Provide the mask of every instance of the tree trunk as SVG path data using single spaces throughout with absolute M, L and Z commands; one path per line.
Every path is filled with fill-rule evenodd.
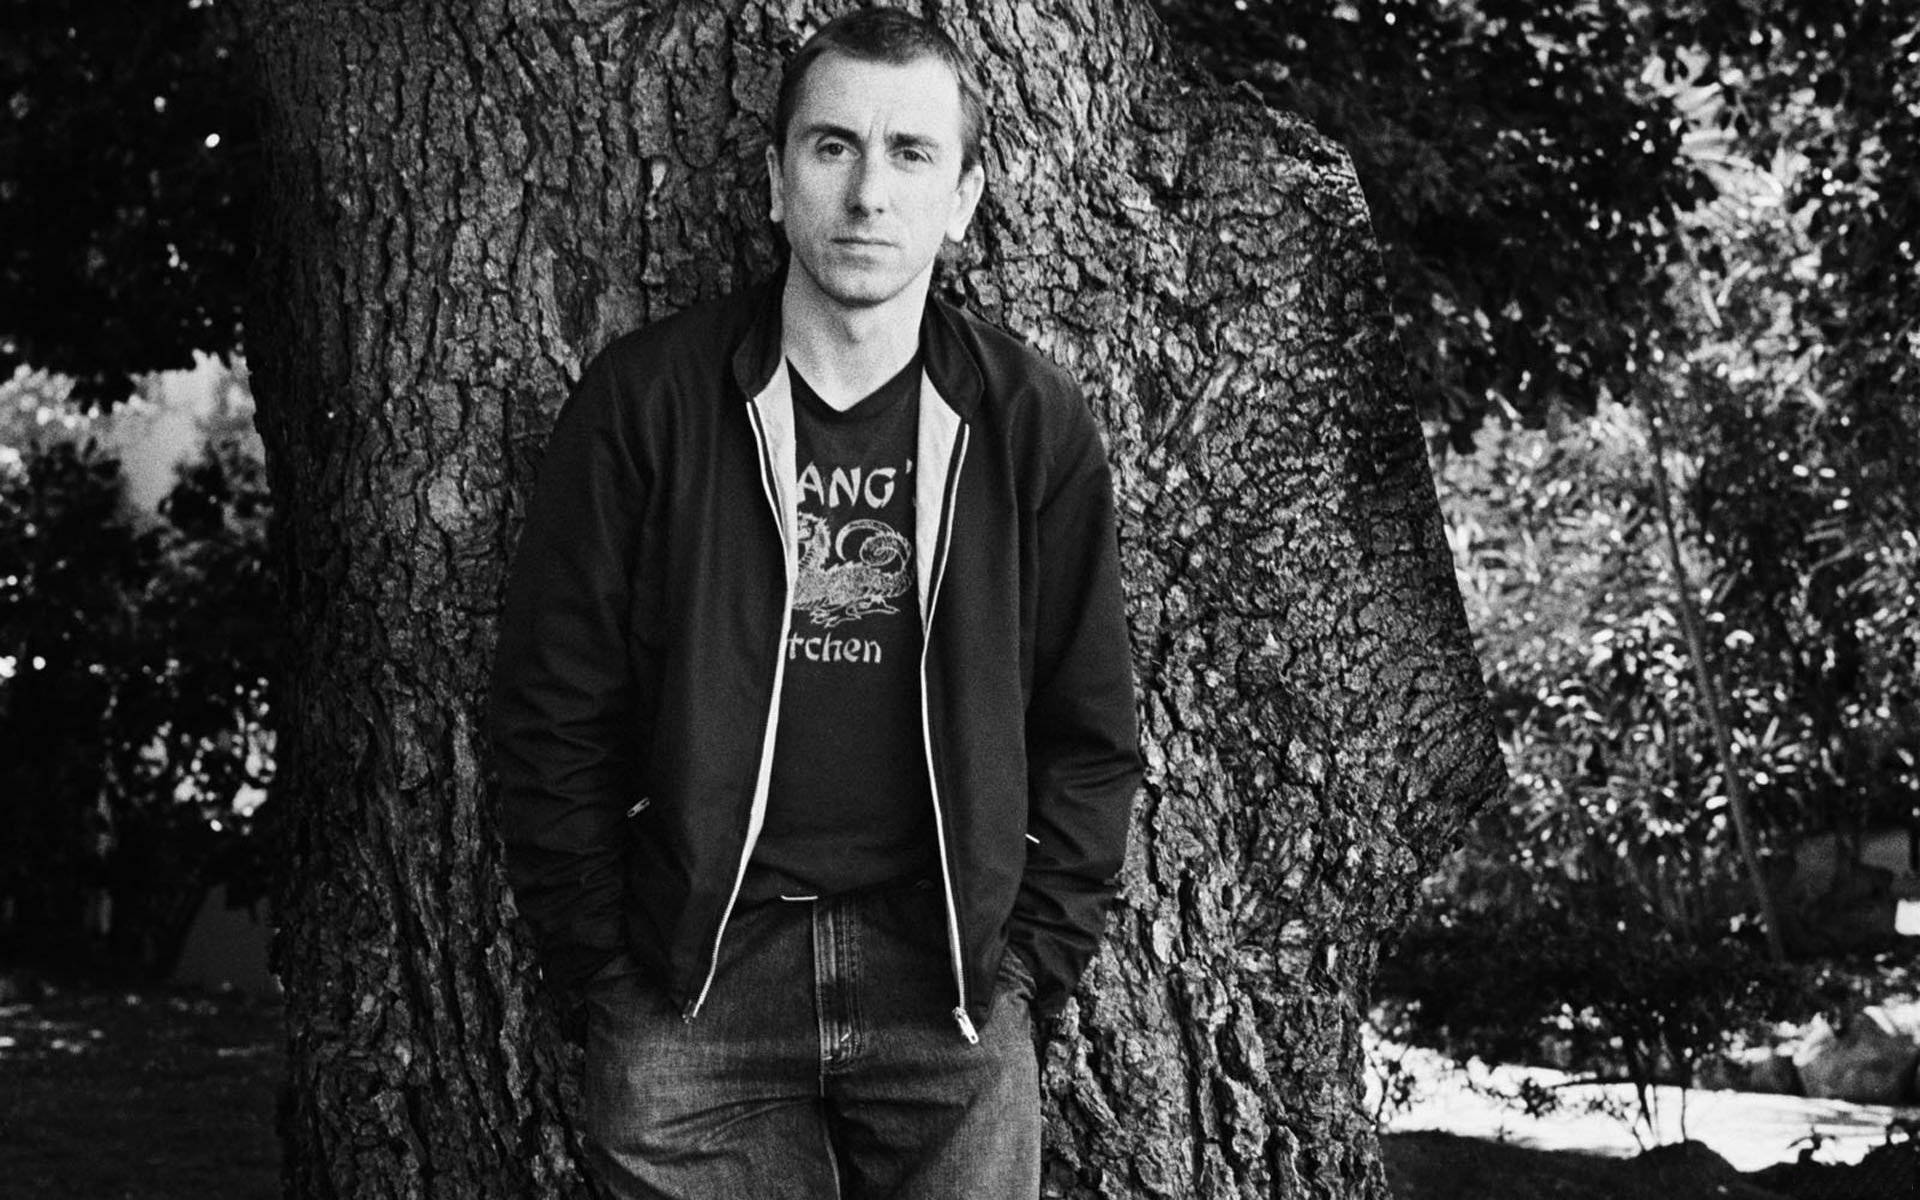
M 979 64 L 989 98 L 988 196 L 973 238 L 942 286 L 1051 353 L 1086 383 L 1116 464 L 1149 762 L 1119 914 L 1043 1072 L 1049 1119 L 1047 1193 L 1074 1197 L 1383 1196 L 1386 1191 L 1361 1103 L 1358 1035 L 1379 936 L 1403 918 L 1418 880 L 1503 779 L 1386 313 L 1363 203 L 1344 154 L 1300 123 L 1191 79 L 1143 3 L 965 1 L 936 7 Z M 248 3 L 249 54 L 265 100 L 269 222 L 248 340 L 281 521 L 277 553 L 295 635 L 280 719 L 279 817 L 286 830 L 275 960 L 288 994 L 291 1081 L 282 1115 L 290 1193 L 301 1196 L 548 1196 L 578 1191 L 569 1056 L 544 1016 L 502 881 L 479 718 L 504 570 L 543 436 L 584 360 L 616 333 L 769 271 L 775 262 L 760 155 L 783 56 L 838 3 L 645 4 L 624 0 L 322 0 L 299 6 Z

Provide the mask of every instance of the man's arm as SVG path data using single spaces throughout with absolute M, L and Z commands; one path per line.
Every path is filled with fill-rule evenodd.
M 1120 570 L 1111 480 L 1105 452 L 1091 416 L 1076 393 L 1038 517 L 1039 580 L 1033 686 L 1026 719 L 1029 789 L 1028 857 L 1009 932 L 1012 944 L 1034 970 L 1037 1012 L 1046 1016 L 1060 1009 L 1096 948 L 1117 886 L 1135 794 L 1141 779 L 1133 674 Z
M 587 369 L 549 439 L 513 567 L 498 641 L 491 709 L 507 870 L 519 908 L 536 932 L 550 986 L 563 993 L 575 988 L 623 948 L 621 854 L 625 810 L 644 793 L 640 774 L 647 733 L 630 666 L 628 581 L 648 483 L 625 430 L 633 415 L 625 410 L 604 355 Z

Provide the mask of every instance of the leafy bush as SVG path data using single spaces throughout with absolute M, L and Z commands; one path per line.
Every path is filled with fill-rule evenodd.
M 1643 413 L 1606 404 L 1589 421 L 1537 430 L 1489 425 L 1474 456 L 1447 461 L 1440 476 L 1463 593 L 1480 642 L 1514 783 L 1508 804 L 1481 816 L 1382 973 L 1397 1037 L 1467 1056 L 1557 1064 L 1646 1082 L 1688 1079 L 1693 1064 L 1763 1015 L 1786 1018 L 1818 1004 L 1812 984 L 1763 955 L 1752 886 L 1735 848 L 1727 772 L 1741 772 L 1757 804 L 1769 887 L 1789 872 L 1784 844 L 1811 832 L 1900 819 L 1913 796 L 1912 724 L 1906 724 L 1920 668 L 1912 653 L 1914 542 L 1884 518 L 1841 525 L 1850 457 L 1833 442 L 1783 439 L 1769 429 L 1811 419 L 1788 388 L 1761 406 L 1752 387 L 1718 394 L 1695 382 L 1681 422 L 1692 520 L 1681 548 L 1709 629 L 1709 665 L 1729 703 L 1732 761 L 1721 762 L 1708 728 L 1651 488 L 1657 487 Z M 1763 570 L 1752 540 L 1763 526 L 1775 539 Z M 1745 471 L 1742 489 L 1698 483 Z M 1758 455 L 1751 442 L 1777 436 L 1781 444 Z
M 1519 868 L 1483 867 L 1456 882 L 1473 903 L 1440 902 L 1402 940 L 1382 971 L 1381 990 L 1391 996 L 1389 1037 L 1492 1063 L 1538 1062 L 1640 1084 L 1690 1082 L 1695 1064 L 1733 1039 L 1756 1013 L 1779 1011 L 1786 1002 L 1786 976 L 1768 964 L 1757 939 L 1732 931 L 1710 941 L 1677 933 L 1644 906 L 1639 896 L 1602 884 L 1572 880 L 1544 887 Z
M 266 493 L 259 463 L 232 437 L 216 440 L 182 472 L 157 521 L 127 511 L 120 463 L 90 440 L 64 438 L 28 445 L 15 468 L 0 472 L 0 819 L 10 832 L 0 843 L 0 947 L 14 957 L 159 975 L 169 970 L 207 888 L 219 882 L 257 893 L 260 873 L 249 836 L 272 765 L 272 740 L 265 726 L 275 641 L 272 597 L 263 559 Z
M 1510 866 L 1542 887 L 1563 879 L 1629 896 L 1677 936 L 1711 942 L 1744 910 L 1723 776 L 1701 708 L 1654 512 L 1643 420 L 1632 410 L 1609 404 L 1584 424 L 1547 432 L 1490 426 L 1476 455 L 1450 460 L 1441 477 L 1459 575 L 1501 725 L 1513 788 L 1508 806 L 1481 819 L 1467 854 L 1476 861 Z M 1739 668 L 1756 640 L 1714 609 L 1705 618 L 1721 640 L 1719 668 Z

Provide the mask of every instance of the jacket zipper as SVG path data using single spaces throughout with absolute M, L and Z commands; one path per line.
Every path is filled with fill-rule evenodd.
M 757 837 L 757 826 L 764 813 L 767 761 L 773 750 L 786 660 L 786 645 L 790 633 L 792 605 L 791 540 L 772 473 L 774 468 L 758 408 L 749 402 L 748 412 L 758 451 L 763 486 L 781 542 L 784 581 L 781 625 L 776 647 L 775 669 L 760 766 L 757 771 L 748 828 L 732 890 L 715 934 L 708 973 L 696 998 L 683 1008 L 682 1019 L 690 1023 L 699 1015 L 716 977 L 723 938 L 740 893 Z
M 939 782 L 933 757 L 926 666 L 934 612 L 950 546 L 958 483 L 970 438 L 970 430 L 962 423 L 943 500 L 935 573 L 929 584 L 919 668 L 923 744 L 926 756 L 947 916 L 950 962 L 955 982 L 957 1003 L 951 1013 L 962 1037 L 970 1044 L 978 1044 L 979 1036 L 967 1010 L 967 995 L 958 911 L 948 853 Z M 704 1005 L 717 974 L 722 941 L 742 887 L 755 840 L 754 824 L 766 800 L 757 776 L 749 829 L 731 892 L 715 937 L 708 972 L 698 996 L 683 1009 L 683 1019 L 691 1023 Z M 762 773 L 776 733 L 778 706 L 784 676 L 785 648 L 791 625 L 792 593 L 791 565 L 787 566 L 772 696 L 763 744 Z M 749 415 L 759 454 L 763 488 L 782 541 L 783 565 L 791 551 L 790 540 L 773 476 L 766 436 L 757 407 L 749 403 Z
M 951 962 L 956 988 L 957 1004 L 951 1013 L 965 1041 L 977 1045 L 980 1038 L 967 1012 L 967 994 L 958 912 L 946 844 L 946 836 L 938 775 L 934 760 L 927 675 L 927 661 L 934 613 L 947 562 L 959 479 L 971 431 L 962 423 L 946 489 L 943 490 L 943 508 L 934 576 L 929 584 L 919 668 L 923 745 L 926 756 L 946 909 Z

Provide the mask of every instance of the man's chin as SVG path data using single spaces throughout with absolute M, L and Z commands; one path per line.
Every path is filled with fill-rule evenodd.
M 866 289 L 822 288 L 816 289 L 818 300 L 823 308 L 845 314 L 865 313 L 879 311 L 899 297 L 904 289 L 883 290 L 879 289 Z
M 805 271 L 806 277 L 821 300 L 833 306 L 847 311 L 862 311 L 881 307 L 896 299 L 911 288 L 915 277 L 884 273 L 837 271 L 821 272 Z
M 829 300 L 844 307 L 855 308 L 879 307 L 900 294 L 907 281 L 863 273 L 855 274 L 837 273 L 817 282 L 821 293 Z

